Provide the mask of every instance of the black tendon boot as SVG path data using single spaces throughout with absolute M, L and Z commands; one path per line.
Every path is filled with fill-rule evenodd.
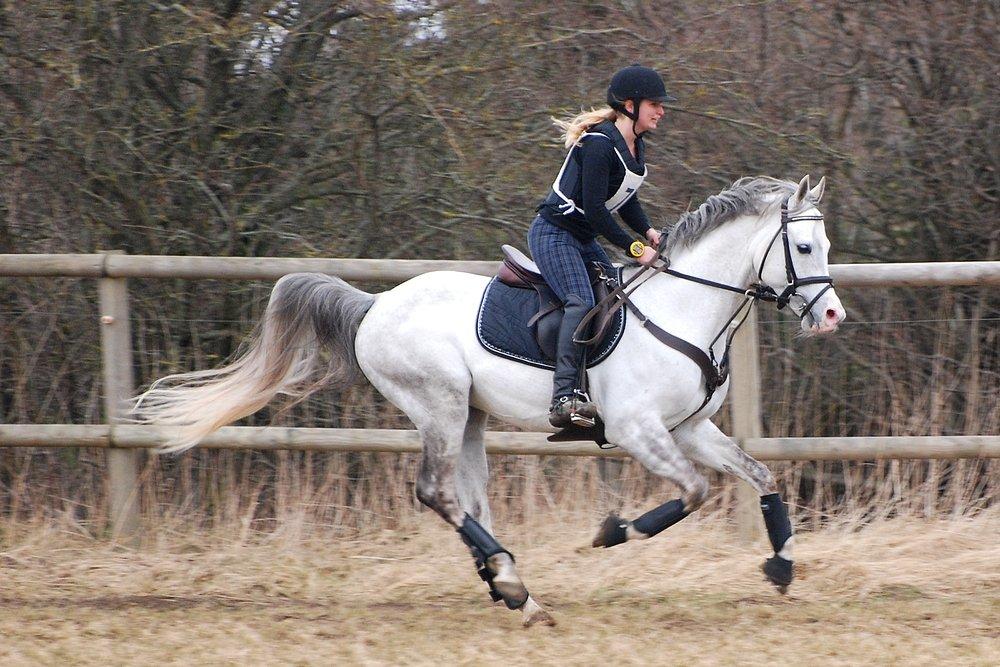
M 761 507 L 770 542 L 774 550 L 775 555 L 765 561 L 762 569 L 766 576 L 782 594 L 786 591 L 793 578 L 793 562 L 790 558 L 790 542 L 793 536 L 792 530 L 786 507 L 777 493 L 761 496 Z
M 563 429 L 573 423 L 586 426 L 593 426 L 598 413 L 596 407 L 585 393 L 578 391 L 578 379 L 581 375 L 581 368 L 586 348 L 573 342 L 573 334 L 590 308 L 580 297 L 571 295 L 566 300 L 557 339 L 557 350 L 553 380 L 553 401 L 549 414 L 550 424 Z

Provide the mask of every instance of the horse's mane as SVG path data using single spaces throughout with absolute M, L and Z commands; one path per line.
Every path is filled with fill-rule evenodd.
M 745 214 L 760 215 L 783 198 L 774 195 L 792 195 L 797 187 L 797 183 L 763 176 L 741 178 L 719 193 L 711 196 L 695 210 L 682 213 L 677 222 L 669 227 L 669 234 L 663 246 L 662 255 L 669 258 L 674 248 L 679 245 L 690 246 L 712 230 L 737 217 Z

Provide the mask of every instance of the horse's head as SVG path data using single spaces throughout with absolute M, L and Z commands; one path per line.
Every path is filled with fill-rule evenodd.
M 845 311 L 829 277 L 828 254 L 830 243 L 826 235 L 823 216 L 818 207 L 824 191 L 825 177 L 812 189 L 807 174 L 799 183 L 794 193 L 781 201 L 781 207 L 769 207 L 769 213 L 762 217 L 764 222 L 753 246 L 754 264 L 757 268 L 757 279 L 778 294 L 778 308 L 788 305 L 800 318 L 802 331 L 808 335 L 832 333 L 845 317 Z

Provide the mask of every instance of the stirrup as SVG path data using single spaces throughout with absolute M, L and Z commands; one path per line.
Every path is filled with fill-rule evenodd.
M 575 408 L 571 414 L 571 421 L 578 426 L 586 428 L 592 428 L 596 425 L 596 421 L 598 414 L 596 405 L 594 404 L 586 391 L 578 389 L 574 390 Z
M 596 426 L 597 411 L 595 406 L 590 400 L 588 395 L 584 392 L 575 389 L 573 394 L 560 397 L 553 402 L 549 412 L 549 420 L 552 425 L 558 428 L 566 428 L 572 426 L 588 429 Z M 582 404 L 584 408 L 581 414 L 577 406 Z M 557 415 L 562 418 L 554 422 L 553 417 Z

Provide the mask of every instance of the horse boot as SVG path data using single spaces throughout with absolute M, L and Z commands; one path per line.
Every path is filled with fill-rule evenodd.
M 573 424 L 584 427 L 593 427 L 598 413 L 596 405 L 592 403 L 586 393 L 579 389 L 579 379 L 582 375 L 582 369 L 586 348 L 574 342 L 574 333 L 590 308 L 580 297 L 571 294 L 564 304 L 564 311 L 557 337 L 557 350 L 553 380 L 553 400 L 549 413 L 549 424 L 558 428 L 564 428 Z

